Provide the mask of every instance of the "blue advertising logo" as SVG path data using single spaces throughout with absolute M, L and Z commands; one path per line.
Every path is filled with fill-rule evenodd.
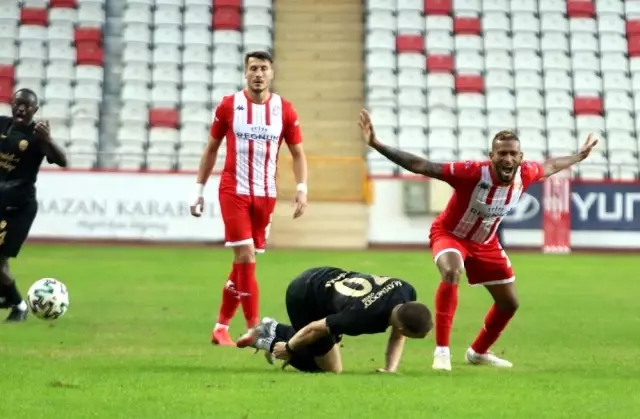
M 640 184 L 613 184 L 609 183 L 593 184 L 573 183 L 571 198 L 571 230 L 604 231 L 608 230 L 629 231 L 640 231 Z M 541 229 L 543 216 L 542 193 L 542 183 L 531 185 L 526 194 L 522 196 L 516 208 L 504 218 L 502 226 L 506 229 Z

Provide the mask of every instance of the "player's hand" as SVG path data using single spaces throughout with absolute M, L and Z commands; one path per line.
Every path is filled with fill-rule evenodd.
M 372 121 L 370 115 L 367 110 L 363 109 L 360 113 L 359 123 L 362 133 L 363 138 L 365 142 L 368 146 L 373 146 L 377 141 Z
M 593 133 L 590 133 L 587 138 L 585 142 L 581 148 L 579 152 L 579 155 L 581 159 L 582 160 L 586 159 L 590 154 L 594 147 L 598 144 L 598 140 L 594 135 Z
M 294 201 L 295 209 L 293 217 L 295 219 L 303 215 L 306 209 L 307 205 L 307 194 L 302 191 L 298 191 L 294 197 Z
M 191 215 L 195 217 L 199 217 L 202 215 L 204 204 L 204 199 L 202 196 L 198 196 L 200 197 L 197 197 L 193 205 L 190 206 L 190 211 Z
M 290 359 L 290 355 L 288 351 L 286 349 L 286 343 L 284 342 L 279 342 L 274 345 L 274 347 L 272 353 L 276 358 L 277 359 L 288 361 Z
M 37 122 L 35 126 L 34 131 L 37 135 L 40 138 L 44 141 L 50 142 L 51 140 L 50 128 L 50 124 L 48 120 L 44 120 L 46 121 L 41 121 Z

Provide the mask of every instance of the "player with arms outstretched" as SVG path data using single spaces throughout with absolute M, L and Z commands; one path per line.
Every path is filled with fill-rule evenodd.
M 273 77 L 273 60 L 270 54 L 260 51 L 248 53 L 245 57 L 245 76 L 247 88 L 224 98 L 216 109 L 208 143 L 203 153 L 197 177 L 197 193 L 190 211 L 193 216 L 199 217 L 202 213 L 204 201 L 203 195 L 204 187 L 213 170 L 222 141 L 226 138 L 227 152 L 219 187 L 219 201 L 225 229 L 225 245 L 233 248 L 234 255 L 232 269 L 223 290 L 222 302 L 218 318 L 211 337 L 212 343 L 227 346 L 234 345 L 227 328 L 241 302 L 247 326 L 251 328 L 259 323 L 259 291 L 255 271 L 255 253 L 264 252 L 269 228 L 276 201 L 276 170 L 281 142 L 285 141 L 292 155 L 294 173 L 297 184 L 294 219 L 303 214 L 307 204 L 307 168 L 298 117 L 291 103 L 269 90 Z
M 551 159 L 541 163 L 523 160 L 519 139 L 512 131 L 499 131 L 493 139 L 489 160 L 436 163 L 381 143 L 376 137 L 371 119 L 367 111 L 362 110 L 359 121 L 364 139 L 368 145 L 393 162 L 411 172 L 447 182 L 455 189 L 446 208 L 431 225 L 430 244 L 436 264 L 440 272 L 441 280 L 435 299 L 435 311 L 436 347 L 434 355 L 433 370 L 451 370 L 451 360 L 449 344 L 452 325 L 458 302 L 458 287 L 461 274 L 464 269 L 470 285 L 484 285 L 493 298 L 494 303 L 487 315 L 482 329 L 466 353 L 466 361 L 471 364 L 484 364 L 499 367 L 512 367 L 511 363 L 492 354 L 489 349 L 497 340 L 515 313 L 519 305 L 514 285 L 515 277 L 511 263 L 496 236 L 496 229 L 505 215 L 516 206 L 520 197 L 531 184 L 561 171 L 587 158 L 598 141 L 590 134 L 579 152 L 571 156 Z
M 424 338 L 433 327 L 431 313 L 425 305 L 416 301 L 417 293 L 412 285 L 400 279 L 344 270 L 336 267 L 319 267 L 306 270 L 291 282 L 286 292 L 286 305 L 291 325 L 280 324 L 268 317 L 237 341 L 238 347 L 251 347 L 265 351 L 271 363 L 270 354 L 285 361 L 285 365 L 290 365 L 303 372 L 331 372 L 338 373 L 342 371 L 342 362 L 338 344 L 343 335 L 353 336 L 382 333 L 391 327 L 386 354 L 386 365 L 378 372 L 396 372 L 403 352 L 405 338 Z

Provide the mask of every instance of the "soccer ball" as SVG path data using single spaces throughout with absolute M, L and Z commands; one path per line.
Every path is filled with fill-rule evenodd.
M 31 312 L 38 318 L 46 320 L 54 320 L 62 316 L 67 311 L 69 304 L 69 295 L 66 286 L 61 282 L 53 278 L 44 278 L 35 282 L 29 289 L 27 293 L 27 303 Z

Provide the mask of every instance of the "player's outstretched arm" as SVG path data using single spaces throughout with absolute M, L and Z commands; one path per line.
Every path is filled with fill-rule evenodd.
M 598 139 L 591 133 L 587 138 L 580 151 L 573 155 L 549 159 L 545 161 L 542 165 L 544 169 L 544 177 L 549 177 L 578 163 L 586 159 L 598 142 Z
M 396 372 L 402 357 L 404 347 L 406 339 L 399 330 L 392 328 L 388 341 L 385 358 L 386 362 L 385 368 L 378 371 L 383 372 Z
M 362 131 L 363 137 L 367 145 L 371 147 L 387 158 L 387 159 L 409 171 L 418 174 L 433 178 L 440 179 L 443 171 L 443 164 L 432 162 L 411 153 L 406 152 L 396 148 L 387 146 L 382 143 L 377 139 L 371 119 L 370 115 L 366 110 L 362 110 L 360 116 L 359 125 Z

